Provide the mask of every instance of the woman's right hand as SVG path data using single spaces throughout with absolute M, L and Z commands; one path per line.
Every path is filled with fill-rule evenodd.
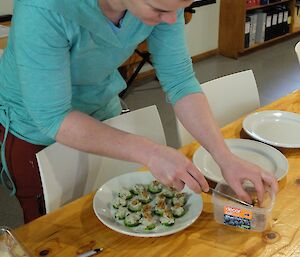
M 189 159 L 182 154 L 178 151 L 172 148 L 165 146 L 161 145 L 157 145 L 154 150 L 149 157 L 147 165 L 150 170 L 156 179 L 157 179 L 162 183 L 167 186 L 171 186 L 175 188 L 180 191 L 183 189 L 185 184 L 192 190 L 197 193 L 199 193 L 202 191 L 206 192 L 209 190 L 209 186 L 206 180 L 202 174 Z

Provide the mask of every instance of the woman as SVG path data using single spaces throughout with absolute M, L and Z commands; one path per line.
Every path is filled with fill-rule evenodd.
M 25 223 L 44 213 L 43 196 L 35 153 L 44 147 L 56 141 L 80 150 L 139 163 L 148 166 L 153 175 L 163 183 L 181 190 L 185 184 L 196 192 L 208 191 L 208 184 L 197 168 L 184 156 L 174 149 L 157 144 L 145 138 L 123 132 L 105 125 L 100 121 L 119 114 L 121 110 L 118 94 L 127 86 L 116 69 L 132 54 L 138 44 L 146 39 L 159 80 L 179 119 L 191 133 L 211 154 L 221 168 L 224 177 L 242 200 L 252 201 L 241 185 L 245 179 L 252 180 L 258 193 L 258 199 L 262 200 L 265 182 L 277 191 L 277 180 L 270 174 L 232 154 L 226 146 L 212 115 L 206 98 L 194 75 L 184 36 L 183 9 L 191 4 L 189 0 L 18 0 L 15 3 L 14 14 L 8 44 L 0 64 L 0 114 L 2 149 L 3 180 L 10 187 L 16 186 L 16 194 L 24 211 Z

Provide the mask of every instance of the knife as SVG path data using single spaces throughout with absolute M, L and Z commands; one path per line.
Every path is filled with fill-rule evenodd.
M 210 191 L 211 191 L 219 195 L 224 197 L 225 198 L 240 204 L 244 205 L 248 207 L 254 207 L 253 205 L 246 202 L 238 199 L 236 198 L 221 192 L 213 188 L 209 187 Z

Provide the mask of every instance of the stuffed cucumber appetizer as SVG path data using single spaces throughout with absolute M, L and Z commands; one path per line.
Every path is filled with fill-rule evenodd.
M 153 208 L 151 204 L 146 204 L 142 206 L 142 213 L 150 213 L 151 214 L 153 210 Z
M 125 217 L 124 222 L 125 225 L 129 227 L 135 227 L 139 225 L 140 224 L 141 214 L 141 213 L 136 212 L 138 213 L 131 213 Z
M 115 218 L 118 220 L 122 220 L 125 219 L 125 218 L 129 213 L 128 209 L 124 207 L 119 207 L 115 214 Z
M 148 213 L 143 213 L 143 217 L 141 219 L 141 223 L 143 226 L 145 230 L 150 231 L 148 230 L 153 230 L 156 226 L 156 222 L 152 215 L 151 214 L 151 213 L 146 212 Z
M 142 203 L 137 199 L 132 199 L 128 202 L 128 206 L 127 206 L 130 211 L 134 212 L 141 211 L 142 207 Z
M 156 203 L 158 203 L 162 201 L 166 202 L 166 197 L 161 193 L 162 194 L 157 194 L 155 198 Z
M 152 181 L 149 185 L 148 188 L 149 192 L 153 193 L 154 194 L 160 193 L 161 192 L 163 187 L 161 183 L 159 181 L 155 180 L 156 181 Z
M 173 187 L 169 187 L 165 186 L 158 181 L 154 180 L 148 184 L 144 184 L 138 183 L 127 188 L 126 187 L 120 188 L 120 190 L 110 204 L 113 206 L 112 211 L 112 215 L 118 223 L 121 222 L 128 227 L 138 227 L 132 229 L 136 230 L 136 229 L 149 232 L 160 227 L 167 226 L 171 226 L 175 223 L 176 219 L 182 217 L 187 211 L 187 207 L 185 207 L 188 198 L 186 193 L 176 191 Z
M 116 209 L 118 209 L 120 207 L 125 207 L 127 205 L 127 201 L 123 198 L 118 197 L 116 198 L 112 201 L 112 206 Z
M 132 194 L 137 195 L 146 190 L 145 186 L 141 184 L 137 184 L 133 186 L 130 190 Z
M 152 201 L 152 198 L 150 193 L 145 190 L 144 190 L 137 195 L 137 199 L 144 204 L 146 204 Z
M 172 213 L 168 210 L 167 210 L 165 211 L 164 211 L 163 215 L 160 219 L 160 223 L 163 225 L 167 226 L 171 226 L 174 225 L 175 221 L 175 219 Z
M 119 197 L 124 199 L 127 200 L 132 198 L 132 195 L 130 191 L 124 188 L 122 189 L 120 189 L 122 190 L 118 193 Z
M 184 206 L 187 200 L 186 198 L 186 194 L 182 192 L 177 192 L 172 199 L 172 203 L 174 206 L 177 205 Z
M 176 192 L 176 191 L 177 190 L 172 187 L 164 187 L 162 191 L 162 193 L 165 197 L 169 198 L 173 198 Z
M 158 216 L 162 216 L 167 207 L 166 203 L 165 201 L 161 201 L 157 203 L 154 209 L 154 213 L 158 215 Z
M 171 211 L 174 217 L 178 218 L 183 216 L 185 214 L 185 210 L 183 206 L 176 204 L 178 205 L 175 205 L 171 207 Z

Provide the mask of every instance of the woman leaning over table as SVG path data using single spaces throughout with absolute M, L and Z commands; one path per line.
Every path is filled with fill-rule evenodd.
M 118 95 L 126 86 L 117 69 L 132 53 L 138 44 L 146 39 L 153 59 L 153 63 L 162 86 L 175 110 L 177 116 L 184 125 L 201 143 L 211 154 L 221 168 L 224 177 L 242 200 L 250 201 L 249 197 L 242 187 L 243 180 L 248 179 L 253 182 L 258 192 L 258 198 L 262 199 L 264 182 L 277 191 L 277 180 L 270 174 L 232 154 L 226 146 L 213 117 L 206 98 L 193 72 L 184 37 L 183 9 L 191 4 L 189 0 L 16 0 L 13 19 L 7 47 L 0 62 L 0 114 L 2 149 L 2 179 L 6 186 L 13 190 L 16 186 L 16 195 L 24 211 L 25 223 L 45 213 L 43 194 L 35 153 L 56 141 L 74 148 L 92 153 L 140 163 L 149 167 L 153 175 L 163 183 L 181 190 L 185 184 L 196 192 L 208 191 L 208 184 L 203 176 L 190 160 L 174 149 L 158 144 L 139 136 L 123 132 L 105 125 L 100 121 L 120 114 L 121 108 Z

